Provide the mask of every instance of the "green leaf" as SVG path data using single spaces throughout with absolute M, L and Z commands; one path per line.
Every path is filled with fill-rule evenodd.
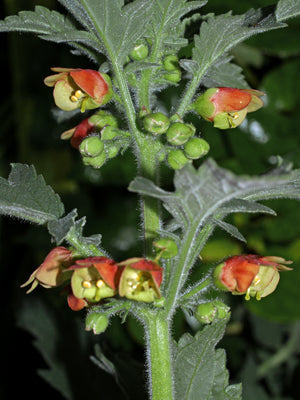
M 62 218 L 51 221 L 48 224 L 48 230 L 55 240 L 57 245 L 60 245 L 66 238 L 70 231 L 75 225 L 75 220 L 77 216 L 77 210 L 75 209 Z
M 287 25 L 277 21 L 275 15 L 273 6 L 260 9 L 248 11 L 246 14 L 234 16 L 230 12 L 219 16 L 209 16 L 208 19 L 201 24 L 200 35 L 195 35 L 195 46 L 193 50 L 193 60 L 197 62 L 197 69 L 193 73 L 198 73 L 201 78 L 206 71 L 225 53 L 241 42 L 256 34 L 280 28 Z
M 215 350 L 215 347 L 224 335 L 225 328 L 227 321 L 219 321 L 205 327 L 200 331 L 194 337 L 187 333 L 179 340 L 174 365 L 176 399 L 181 400 L 199 400 L 199 395 L 201 392 L 201 398 L 211 400 L 236 400 L 241 399 L 241 385 L 236 385 L 228 386 L 228 373 L 225 366 L 225 354 L 224 350 Z
M 12 169 L 8 179 L 0 178 L 0 214 L 7 215 L 14 217 L 21 218 L 39 224 L 43 224 L 47 222 L 58 218 L 62 216 L 64 212 L 64 207 L 59 197 L 50 186 L 47 186 L 42 176 L 36 174 L 34 167 L 22 164 L 12 164 Z
M 219 167 L 213 160 L 209 159 L 197 170 L 190 165 L 176 172 L 174 180 L 175 192 L 167 192 L 157 187 L 150 181 L 144 178 L 138 177 L 128 186 L 130 190 L 161 199 L 164 203 L 164 207 L 172 214 L 178 224 L 185 230 L 192 226 L 198 226 L 198 231 L 207 223 L 211 222 L 213 217 L 220 219 L 233 212 L 261 212 L 275 215 L 273 210 L 255 202 L 258 200 L 284 197 L 300 199 L 300 170 L 290 171 L 288 166 L 283 165 L 269 173 L 258 177 L 236 176 L 231 172 Z
M 300 4 L 299 0 L 279 0 L 276 10 L 276 17 L 278 21 L 281 21 L 300 15 Z
M 75 0 L 63 0 L 62 2 L 73 14 L 76 17 L 77 12 L 74 12 L 73 3 L 77 8 L 80 16 L 80 22 L 88 29 L 90 33 L 97 35 L 104 48 L 103 52 L 111 58 L 117 59 L 120 64 L 124 63 L 127 56 L 132 49 L 139 38 L 143 36 L 147 25 L 150 21 L 151 15 L 152 2 L 145 0 L 136 0 L 122 7 L 124 2 L 119 0 L 84 0 L 80 2 Z M 88 24 L 84 21 L 89 21 Z

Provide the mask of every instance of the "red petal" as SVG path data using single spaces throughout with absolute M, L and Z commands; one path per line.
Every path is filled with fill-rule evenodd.
M 89 122 L 89 118 L 88 118 L 84 120 L 75 128 L 75 131 L 71 139 L 71 144 L 74 148 L 78 148 L 80 144 L 88 135 L 92 133 L 93 132 L 91 132 L 94 126 L 94 124 L 92 124 Z
M 87 69 L 79 69 L 71 72 L 70 71 L 70 75 L 76 84 L 85 92 L 90 96 L 97 101 L 101 102 L 102 97 L 108 92 L 108 86 L 107 84 L 98 71 Z
M 118 274 L 119 269 L 118 265 L 112 260 L 104 257 L 103 256 L 104 260 L 99 262 L 94 262 L 94 266 L 98 271 L 100 275 L 108 286 L 109 286 L 114 290 L 116 290 L 117 279 L 116 278 Z
M 243 109 L 248 106 L 251 101 L 251 94 L 239 89 L 231 88 L 218 88 L 218 90 L 210 99 L 214 104 L 216 108 L 215 114 L 222 112 L 227 112 L 238 111 Z
M 67 298 L 68 304 L 70 308 L 74 311 L 78 311 L 84 308 L 88 303 L 83 299 L 79 299 L 76 297 L 71 293 L 70 293 Z
M 130 267 L 131 267 L 137 270 L 146 271 L 150 272 L 156 282 L 158 287 L 160 286 L 163 278 L 163 268 L 151 260 L 141 259 L 141 260 L 137 262 L 130 265 Z

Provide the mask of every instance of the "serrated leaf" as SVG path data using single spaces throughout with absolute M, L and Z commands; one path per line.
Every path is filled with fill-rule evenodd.
M 287 26 L 285 24 L 277 21 L 274 12 L 274 8 L 268 7 L 256 10 L 251 10 L 243 15 L 233 16 L 231 12 L 218 16 L 211 16 L 201 24 L 200 34 L 195 36 L 195 46 L 193 50 L 193 60 L 198 63 L 197 71 L 193 71 L 201 78 L 212 65 L 224 54 L 236 45 L 256 34 Z
M 219 350 L 215 351 L 215 347 L 223 336 L 227 320 L 223 320 L 207 326 L 196 334 L 194 337 L 186 333 L 179 341 L 175 358 L 174 366 L 176 399 L 181 400 L 199 400 L 199 394 L 203 399 L 216 400 L 236 400 L 241 399 L 241 390 L 240 385 L 228 386 L 228 373 L 225 367 L 225 354 L 223 350 Z
M 48 222 L 48 230 L 55 240 L 57 245 L 60 245 L 66 238 L 71 229 L 75 224 L 75 222 L 77 215 L 77 210 L 75 209 L 72 211 L 64 217 L 53 221 Z
M 197 232 L 216 215 L 220 219 L 232 212 L 260 212 L 274 214 L 273 210 L 255 201 L 276 198 L 289 198 L 300 199 L 300 170 L 291 171 L 284 165 L 267 174 L 258 177 L 236 176 L 231 172 L 219 167 L 213 160 L 209 159 L 196 171 L 193 166 L 189 165 L 175 173 L 174 183 L 175 193 L 165 191 L 157 187 L 150 181 L 144 178 L 138 177 L 128 186 L 130 190 L 161 199 L 164 203 L 165 208 L 172 214 L 178 224 L 186 231 L 191 226 L 197 226 Z
M 279 0 L 276 10 L 276 17 L 278 21 L 281 21 L 300 15 L 300 4 L 299 0 Z
M 151 17 L 152 2 L 145 0 L 136 0 L 125 6 L 118 0 L 86 0 L 82 3 L 75 0 L 63 0 L 62 3 L 71 10 L 73 2 L 78 8 L 80 15 L 86 15 L 89 23 L 86 27 L 90 32 L 98 36 L 103 45 L 106 54 L 111 58 L 117 59 L 120 64 L 124 63 L 126 57 L 140 37 L 144 34 L 146 27 Z M 83 17 L 79 20 L 83 24 Z M 75 18 L 77 14 L 73 12 Z
M 0 214 L 21 218 L 39 224 L 43 224 L 62 216 L 64 212 L 64 207 L 59 197 L 50 186 L 47 186 L 42 176 L 36 174 L 34 167 L 22 164 L 12 164 L 12 169 L 8 179 L 0 178 Z

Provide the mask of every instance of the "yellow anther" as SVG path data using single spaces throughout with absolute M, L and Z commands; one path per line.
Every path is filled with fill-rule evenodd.
M 78 98 L 74 95 L 73 94 L 70 98 L 71 101 L 73 102 L 77 102 L 78 100 Z
M 234 119 L 238 119 L 239 117 L 238 113 L 234 113 L 233 118 Z
M 71 101 L 76 102 L 85 95 L 83 93 L 81 90 L 76 90 L 75 92 L 70 98 Z
M 256 286 L 261 282 L 261 279 L 260 278 L 256 276 L 253 281 L 253 285 Z
M 86 288 L 91 288 L 92 287 L 92 283 L 89 281 L 83 281 L 82 284 L 83 287 Z
M 105 282 L 101 279 L 100 279 L 96 282 L 96 286 L 99 288 L 103 287 L 105 284 Z

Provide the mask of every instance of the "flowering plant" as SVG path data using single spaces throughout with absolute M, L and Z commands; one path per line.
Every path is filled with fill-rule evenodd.
M 241 399 L 241 384 L 229 382 L 224 350 L 214 349 L 225 334 L 240 332 L 236 327 L 236 306 L 248 313 L 261 298 L 261 308 L 267 307 L 269 300 L 284 288 L 284 282 L 293 279 L 297 266 L 279 282 L 280 272 L 289 270 L 290 256 L 276 247 L 276 256 L 265 256 L 268 242 L 258 241 L 254 234 L 247 245 L 243 232 L 248 225 L 263 226 L 260 218 L 254 221 L 244 215 L 265 214 L 266 228 L 277 212 L 261 201 L 284 198 L 300 200 L 300 171 L 279 157 L 272 171 L 255 176 L 235 174 L 225 166 L 235 168 L 240 158 L 247 173 L 255 156 L 239 149 L 244 133 L 251 125 L 252 115 L 264 115 L 272 99 L 267 86 L 250 79 L 255 89 L 251 89 L 239 66 L 232 61 L 231 50 L 245 40 L 257 34 L 285 27 L 287 19 L 300 13 L 298 5 L 290 0 L 280 0 L 277 5 L 247 12 L 242 15 L 199 13 L 207 1 L 170 0 L 59 0 L 67 15 L 41 6 L 0 21 L 0 30 L 36 33 L 41 39 L 71 45 L 73 56 L 87 56 L 86 62 L 73 57 L 75 68 L 52 68 L 54 74 L 45 77 L 44 84 L 53 90 L 55 119 L 63 124 L 61 139 L 71 141 L 59 144 L 64 149 L 61 163 L 56 149 L 51 155 L 51 169 L 56 165 L 62 177 L 68 153 L 73 156 L 68 173 L 80 183 L 55 187 L 60 196 L 36 172 L 35 167 L 19 163 L 13 164 L 8 179 L 0 178 L 0 213 L 46 227 L 54 246 L 46 257 L 39 241 L 30 240 L 31 245 L 39 249 L 38 258 L 45 258 L 23 286 L 32 285 L 27 294 L 40 285 L 55 296 L 53 309 L 60 307 L 60 317 L 71 314 L 73 319 L 80 315 L 79 329 L 90 331 L 84 338 L 102 334 L 103 343 L 116 342 L 127 331 L 146 347 L 144 365 L 147 376 L 147 394 L 152 400 Z M 64 329 L 59 337 L 59 350 L 70 349 L 67 358 L 70 370 L 63 370 L 55 344 L 55 334 L 40 347 L 53 354 L 43 357 L 54 368 L 44 375 L 66 398 L 103 396 L 106 383 L 113 390 L 105 378 L 87 393 L 87 385 L 82 385 L 85 376 L 90 383 L 94 377 L 83 357 L 76 366 L 72 365 L 75 347 L 79 357 L 90 348 L 81 334 L 72 335 Z M 116 396 L 139 399 L 146 397 L 142 382 L 132 370 L 137 367 L 132 360 L 125 361 L 96 345 L 92 359 L 99 368 L 112 375 L 120 389 Z M 105 177 L 112 185 L 121 180 L 130 193 L 138 196 L 140 221 L 131 229 L 118 229 L 137 207 L 128 204 L 118 195 L 114 204 L 113 194 L 102 184 Z M 68 200 L 77 189 L 79 209 L 84 206 L 90 216 L 79 218 L 73 201 Z M 87 219 L 104 233 L 85 236 L 82 232 Z M 221 234 L 219 228 L 230 234 L 231 240 L 211 248 Z M 51 312 L 32 315 L 31 324 L 50 318 Z M 105 204 L 112 205 L 114 216 L 106 219 Z M 73 376 L 73 370 L 80 378 L 73 388 L 67 378 Z M 222 154 L 228 147 L 232 153 L 227 164 Z M 87 201 L 88 185 L 93 185 L 94 193 Z M 124 176 L 127 170 L 135 170 L 128 182 Z M 257 125 L 253 135 L 264 137 Z M 55 323 L 48 322 L 50 334 L 55 330 Z M 178 335 L 173 334 L 178 319 L 180 327 Z M 297 242 L 291 246 L 297 259 Z M 61 306 L 56 296 L 66 298 Z M 242 377 L 237 373 L 233 381 Z M 58 62 L 56 53 L 52 62 Z M 290 353 L 286 351 L 285 362 Z

